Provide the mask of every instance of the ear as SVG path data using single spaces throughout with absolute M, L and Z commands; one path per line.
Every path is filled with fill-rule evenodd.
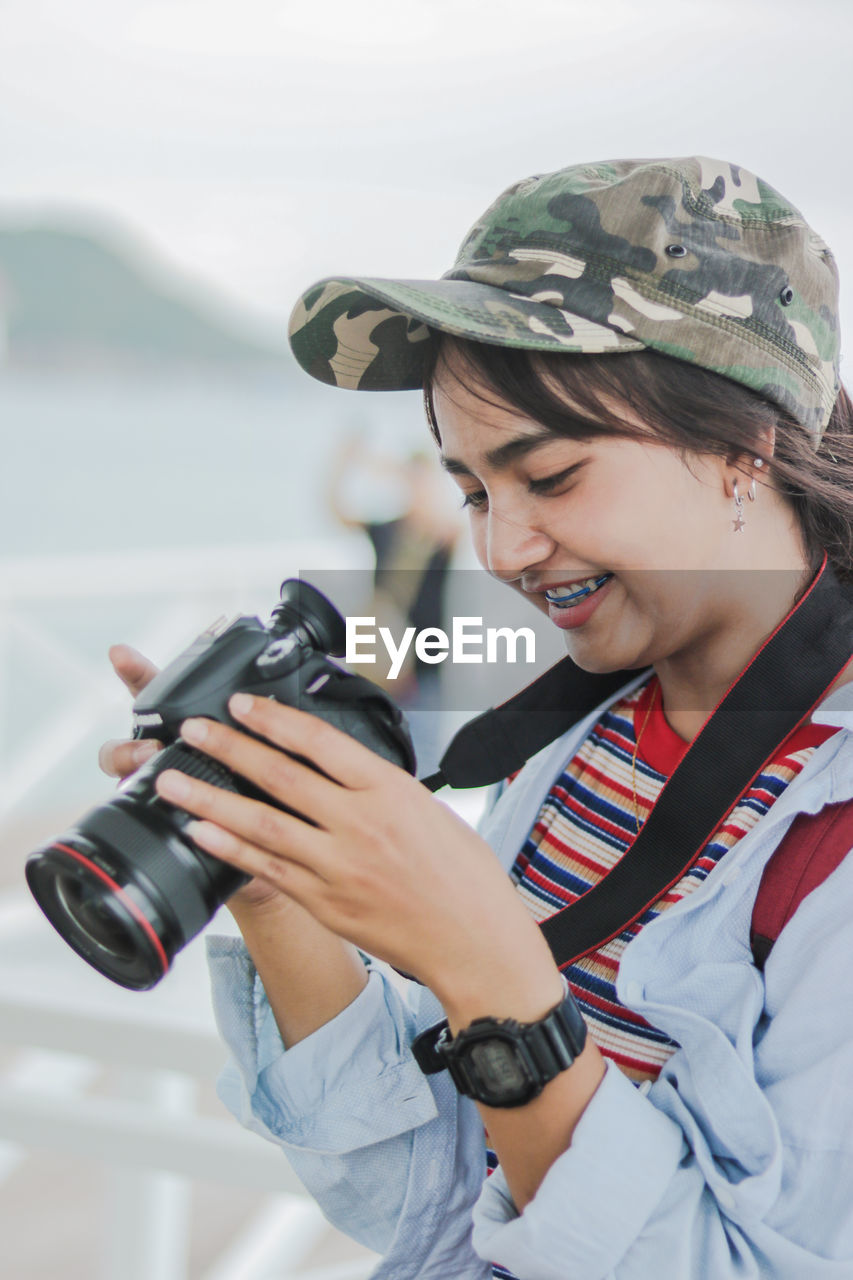
M 744 491 L 754 480 L 759 484 L 768 484 L 768 472 L 775 449 L 775 426 L 771 425 L 760 432 L 756 449 L 748 453 L 731 454 L 726 460 L 725 475 L 725 484 L 726 494 L 731 499 L 734 495 L 734 482 L 738 481 L 739 491 Z

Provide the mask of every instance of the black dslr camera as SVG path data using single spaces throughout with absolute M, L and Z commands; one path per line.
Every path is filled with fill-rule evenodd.
M 226 707 L 232 692 L 243 691 L 310 711 L 413 774 L 416 766 L 405 717 L 383 690 L 365 678 L 349 673 L 328 658 L 345 653 L 345 620 L 321 593 L 301 580 L 289 579 L 281 587 L 281 598 L 267 626 L 254 617 L 240 616 L 227 626 L 208 629 L 150 683 L 134 702 L 134 737 L 160 739 L 166 748 L 123 783 L 115 798 L 89 812 L 76 826 L 28 858 L 26 868 L 27 883 L 42 910 L 70 947 L 108 978 L 132 990 L 146 990 L 165 975 L 176 953 L 206 925 L 221 905 L 248 877 L 198 848 L 185 832 L 192 815 L 160 799 L 154 785 L 157 775 L 169 767 L 242 795 L 271 799 L 238 775 L 181 741 L 179 727 L 188 716 L 203 716 L 237 727 Z

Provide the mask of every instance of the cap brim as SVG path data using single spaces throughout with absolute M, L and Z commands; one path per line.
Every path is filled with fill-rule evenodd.
M 327 278 L 304 293 L 291 314 L 289 333 L 291 346 L 300 365 L 315 378 L 331 385 L 358 390 L 401 390 L 421 388 L 428 328 L 486 343 L 522 349 L 588 354 L 640 350 L 644 344 L 613 328 L 585 319 L 548 302 L 531 299 L 495 286 L 469 281 L 444 279 L 436 281 L 348 278 Z

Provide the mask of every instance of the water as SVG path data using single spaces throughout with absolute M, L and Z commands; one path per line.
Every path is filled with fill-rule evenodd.
M 286 369 L 281 375 L 106 378 L 1 374 L 0 379 L 0 421 L 3 425 L 5 464 L 0 470 L 0 557 L 82 553 L 133 548 L 198 547 L 247 544 L 332 533 L 335 527 L 324 500 L 324 478 L 337 442 L 347 433 L 361 428 L 388 447 L 402 449 L 427 440 L 417 394 L 356 393 L 326 388 Z

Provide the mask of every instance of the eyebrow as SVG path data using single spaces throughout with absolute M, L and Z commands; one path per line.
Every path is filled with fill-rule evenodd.
M 499 471 L 506 468 L 518 459 L 559 438 L 552 432 L 546 430 L 540 433 L 532 434 L 527 433 L 505 442 L 486 453 L 485 461 L 489 468 Z M 451 475 L 473 476 L 474 474 L 468 466 L 459 459 L 441 455 L 441 467 Z

